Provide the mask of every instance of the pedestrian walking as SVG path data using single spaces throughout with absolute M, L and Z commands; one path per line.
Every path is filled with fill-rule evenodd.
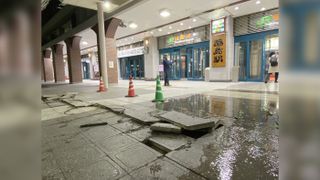
M 278 52 L 271 52 L 267 61 L 266 65 L 266 69 L 267 75 L 266 73 L 265 83 L 267 83 L 269 81 L 270 75 L 274 73 L 275 75 L 275 83 L 278 83 L 279 73 L 279 56 Z

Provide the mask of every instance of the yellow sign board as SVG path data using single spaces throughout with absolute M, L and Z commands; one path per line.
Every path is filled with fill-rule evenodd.
M 226 34 L 224 33 L 225 34 L 213 35 L 212 38 L 212 67 L 225 67 L 226 65 Z

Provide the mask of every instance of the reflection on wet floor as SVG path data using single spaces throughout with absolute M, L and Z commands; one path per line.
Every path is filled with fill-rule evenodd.
M 279 108 L 278 102 L 270 101 L 266 99 L 260 100 L 243 99 L 227 97 L 217 97 L 197 94 L 176 99 L 169 99 L 166 103 L 156 108 L 166 111 L 176 111 L 190 115 L 205 118 L 220 116 L 234 117 L 236 119 L 231 127 L 222 127 L 200 138 L 188 149 L 171 152 L 168 156 L 174 160 L 177 161 L 191 169 L 210 179 L 219 179 L 223 180 L 236 179 L 278 179 L 279 156 L 279 129 L 278 125 L 279 118 L 278 114 Z

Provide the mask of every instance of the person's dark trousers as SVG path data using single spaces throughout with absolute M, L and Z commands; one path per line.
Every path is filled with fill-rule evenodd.
M 275 81 L 277 84 L 279 76 L 279 72 L 276 72 L 275 75 Z
M 165 78 L 164 76 L 165 82 L 165 84 L 163 85 L 168 86 L 169 86 L 169 73 L 170 72 L 166 71 L 164 73 Z

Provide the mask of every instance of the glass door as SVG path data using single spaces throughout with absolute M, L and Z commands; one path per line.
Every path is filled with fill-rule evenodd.
M 181 67 L 180 54 L 180 50 L 174 50 L 171 54 L 172 65 L 171 66 L 171 74 L 170 79 L 177 80 L 181 78 Z
M 250 51 L 249 76 L 249 80 L 258 80 L 262 79 L 262 66 L 263 42 L 262 40 L 253 40 L 255 41 L 250 41 Z
M 235 58 L 236 62 L 235 64 L 239 66 L 239 78 L 242 82 L 243 81 L 247 80 L 247 47 L 247 42 L 240 42 L 235 44 Z

